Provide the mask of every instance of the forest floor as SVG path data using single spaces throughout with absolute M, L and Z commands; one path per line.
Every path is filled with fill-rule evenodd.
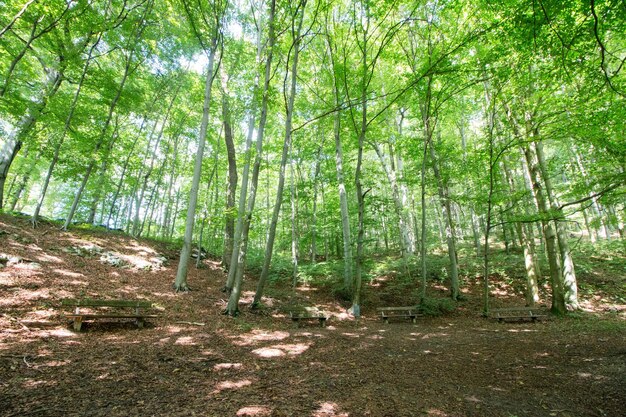
M 368 283 L 361 320 L 355 321 L 325 287 L 303 286 L 293 291 L 286 283 L 272 286 L 260 312 L 254 313 L 247 309 L 256 283 L 254 277 L 246 277 L 241 316 L 234 318 L 223 316 L 225 275 L 216 261 L 205 260 L 201 269 L 190 266 L 188 282 L 194 291 L 174 294 L 172 286 L 177 264 L 177 250 L 164 244 L 131 238 L 120 233 L 79 229 L 63 232 L 55 225 L 43 223 L 33 230 L 27 219 L 0 214 L 0 412 L 1 416 L 352 416 L 623 416 L 626 399 L 626 322 L 624 257 L 612 260 L 616 272 L 588 272 L 578 277 L 588 289 L 597 281 L 599 290 L 581 293 L 583 313 L 534 323 L 500 323 L 481 317 L 480 281 L 467 280 L 464 284 L 465 299 L 454 311 L 443 316 L 418 318 L 417 323 L 399 321 L 384 325 L 376 315 L 376 307 L 406 304 L 409 300 L 393 296 L 381 297 L 390 281 L 383 276 Z M 159 317 L 140 330 L 131 322 L 109 322 L 101 320 L 86 324 L 82 333 L 73 332 L 61 309 L 61 298 L 80 297 L 148 299 L 157 304 Z M 325 329 L 312 322 L 296 328 L 283 309 L 295 301 L 325 309 L 331 316 Z M 523 299 L 501 282 L 492 293 L 494 306 L 523 305 Z M 442 283 L 430 289 L 431 295 L 446 296 Z M 597 259 L 598 269 L 608 261 Z

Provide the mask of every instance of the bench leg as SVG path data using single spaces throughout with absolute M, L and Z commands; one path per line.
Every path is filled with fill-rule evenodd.
M 383 320 L 384 324 L 389 324 L 389 322 L 388 317 L 383 317 Z
M 412 323 L 415 324 L 416 322 L 416 318 L 417 317 L 413 316 L 410 318 L 412 319 Z
M 75 317 L 73 323 L 73 327 L 75 331 L 79 332 L 81 331 L 82 323 L 82 317 Z
M 319 318 L 320 327 L 325 327 L 325 325 L 326 319 L 324 318 Z
M 144 319 L 142 318 L 137 318 L 136 321 L 136 323 L 139 329 L 143 329 L 144 327 Z

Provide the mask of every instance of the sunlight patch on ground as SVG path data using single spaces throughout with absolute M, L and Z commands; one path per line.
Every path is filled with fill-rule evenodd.
M 216 371 L 226 370 L 235 369 L 242 369 L 243 365 L 242 363 L 220 363 L 215 365 L 214 365 L 213 369 Z
M 239 340 L 233 343 L 239 346 L 247 346 L 259 343 L 265 341 L 278 341 L 283 340 L 289 337 L 291 335 L 285 331 L 265 332 L 261 330 L 253 330 L 252 332 L 238 336 Z
M 271 347 L 267 347 L 265 348 L 260 348 L 252 351 L 252 353 L 260 357 L 265 358 L 274 358 L 281 357 L 287 355 L 280 349 Z
M 299 343 L 301 344 L 283 344 L 266 347 L 253 350 L 251 353 L 263 358 L 272 358 L 286 356 L 294 356 L 299 355 L 303 353 L 310 348 L 310 344 Z
M 242 408 L 238 410 L 236 416 L 255 417 L 271 416 L 272 411 L 269 407 L 263 406 L 254 405 L 252 406 L 247 406 Z
M 243 379 L 245 380 L 233 381 L 224 381 L 217 384 L 214 393 L 218 393 L 224 390 L 238 389 L 252 385 L 252 381 L 248 379 Z
M 168 326 L 165 328 L 167 332 L 172 333 L 178 333 L 182 331 L 183 330 L 181 327 L 177 326 Z
M 177 345 L 197 345 L 196 341 L 195 343 L 193 339 L 193 338 L 189 336 L 184 336 L 186 337 L 180 337 L 176 340 L 174 344 Z
M 43 254 L 36 256 L 36 259 L 41 262 L 60 263 L 64 263 L 64 261 L 60 258 L 52 255 L 46 254 Z
M 303 286 L 296 288 L 297 291 L 304 292 L 313 292 L 318 291 L 318 289 L 313 287 L 307 286 Z
M 436 409 L 430 409 L 427 411 L 427 415 L 430 417 L 448 417 L 448 414 L 440 410 Z
M 71 361 L 69 360 L 52 360 L 54 361 L 49 361 L 42 364 L 41 366 L 52 367 L 58 367 L 67 365 L 71 363 Z
M 447 333 L 432 333 L 430 334 L 426 334 L 422 336 L 422 339 L 429 339 L 433 337 L 446 337 L 451 336 Z
M 35 388 L 43 386 L 51 386 L 56 384 L 52 382 L 44 380 L 36 380 L 29 379 L 25 380 L 23 384 L 22 384 L 24 388 Z
M 68 329 L 63 328 L 59 329 L 56 329 L 45 332 L 40 332 L 44 334 L 43 337 L 47 337 L 45 335 L 62 338 L 75 337 L 75 334 L 71 331 Z
M 507 332 L 514 333 L 534 333 L 538 332 L 538 330 L 526 329 L 507 329 Z
M 342 335 L 353 338 L 359 338 L 362 336 L 360 335 L 355 333 L 351 333 L 345 332 L 343 333 L 342 334 Z
M 71 271 L 63 269 L 53 269 L 52 271 L 61 275 L 73 278 L 81 278 L 86 276 L 84 274 Z M 72 281 L 75 282 L 80 282 L 81 284 L 85 284 L 81 281 Z
M 305 331 L 306 332 L 298 333 L 297 335 L 298 337 L 315 338 L 322 338 L 326 337 L 322 334 L 318 333 L 314 333 Z
M 350 415 L 347 413 L 339 412 L 339 408 L 338 404 L 331 402 L 325 402 L 320 404 L 319 408 L 314 412 L 313 417 L 347 417 Z

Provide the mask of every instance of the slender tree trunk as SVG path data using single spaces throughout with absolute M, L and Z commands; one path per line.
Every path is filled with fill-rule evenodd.
M 297 198 L 297 192 L 295 184 L 293 162 L 293 157 L 290 163 L 290 168 L 291 210 L 291 247 L 293 271 L 292 284 L 294 288 L 297 286 L 298 276 L 299 241 L 298 235 L 299 236 L 297 220 L 297 209 L 298 205 Z
M 335 151 L 336 173 L 339 195 L 342 230 L 343 244 L 344 277 L 343 282 L 345 291 L 350 291 L 353 279 L 351 237 L 349 213 L 345 179 L 343 164 L 344 160 L 341 138 L 341 111 L 337 110 L 334 114 L 333 121 L 333 131 L 335 142 Z M 339 70 L 335 61 L 335 55 L 336 51 L 331 40 L 331 34 L 327 32 L 326 37 L 333 75 L 333 83 L 334 103 L 337 109 L 341 108 L 341 99 L 339 85 Z
M 317 262 L 317 258 L 317 204 L 319 188 L 318 183 L 319 175 L 321 166 L 320 159 L 320 155 L 323 145 L 320 145 L 315 163 L 315 171 L 313 181 L 313 200 L 312 204 L 311 227 L 311 237 L 310 260 L 313 265 Z
M 4 195 L 4 187 L 11 165 L 22 146 L 22 141 L 29 135 L 46 106 L 50 98 L 54 96 L 61 85 L 63 78 L 62 67 L 60 72 L 53 69 L 46 68 L 46 81 L 44 91 L 41 98 L 34 104 L 20 120 L 13 132 L 9 136 L 0 151 L 0 209 L 3 209 Z
M 455 230 L 454 223 L 452 218 L 451 207 L 448 188 L 442 178 L 439 167 L 439 162 L 436 156 L 433 145 L 430 148 L 430 154 L 432 161 L 433 171 L 437 182 L 439 195 L 444 214 L 446 240 L 450 262 L 451 296 L 452 300 L 458 300 L 460 294 L 459 285 L 457 257 L 456 253 Z
M 90 224 L 95 224 L 95 217 L 98 205 L 101 199 L 104 201 L 103 194 L 105 194 L 104 186 L 108 176 L 106 175 L 108 168 L 109 159 L 115 143 L 118 138 L 119 128 L 119 124 L 116 118 L 116 121 L 114 131 L 107 147 L 100 166 L 100 174 L 97 179 L 93 194 L 93 198 L 90 207 L 87 223 Z
M 554 220 L 556 230 L 561 262 L 561 273 L 563 282 L 565 301 L 565 305 L 568 310 L 578 310 L 580 307 L 578 301 L 577 281 L 576 277 L 574 264 L 567 237 L 567 232 L 561 218 Z M 540 142 L 536 142 L 535 147 L 538 165 L 544 181 L 546 193 L 551 208 L 554 213 L 558 213 L 560 217 L 563 217 L 562 210 L 559 209 L 559 203 L 553 188 L 550 176 L 548 171 L 543 149 L 543 144 Z M 538 135 L 538 131 L 534 132 Z
M 186 218 L 184 238 L 174 286 L 175 291 L 188 291 L 187 276 L 189 258 L 190 258 L 195 215 L 202 168 L 202 163 L 207 136 L 209 120 L 209 113 L 212 95 L 212 85 L 215 77 L 214 64 L 217 47 L 218 37 L 218 27 L 215 31 L 209 53 L 204 95 L 203 113 L 198 141 L 198 149 L 196 155 L 193 175 Z
M 121 95 L 122 91 L 129 76 L 132 59 L 132 51 L 127 60 L 124 73 L 116 94 L 109 106 L 108 114 L 103 127 L 94 146 L 93 155 L 97 155 L 101 147 L 105 144 L 107 131 L 113 118 L 113 113 Z M 70 211 L 67 216 L 62 229 L 67 230 L 72 221 L 86 185 L 97 162 L 97 159 L 92 159 L 85 171 L 79 188 L 75 195 Z
M 391 161 L 390 166 L 386 163 L 385 158 L 380 148 L 377 143 L 371 141 L 371 145 L 374 149 L 380 161 L 388 181 L 391 186 L 393 206 L 396 216 L 398 219 L 398 233 L 405 272 L 408 276 L 409 272 L 408 268 L 410 255 L 412 252 L 409 234 L 411 230 L 410 226 L 406 221 L 403 203 L 401 199 L 397 179 L 397 174 L 395 169 L 395 165 L 393 161 L 393 155 L 391 155 Z
M 229 92 L 227 80 L 227 76 L 223 70 L 221 79 L 222 93 L 222 109 L 224 133 L 225 142 L 228 160 L 228 180 L 226 204 L 225 215 L 224 242 L 224 248 L 222 258 L 222 265 L 229 269 L 233 250 L 235 227 L 235 219 L 236 215 L 235 210 L 236 191 L 238 179 L 236 161 L 236 154 L 232 130 L 232 125 L 229 98 Z
M 552 290 L 552 310 L 559 315 L 565 312 L 565 300 L 561 277 L 560 261 L 558 257 L 557 244 L 557 238 L 554 229 L 548 220 L 546 219 L 549 214 L 548 207 L 544 194 L 539 175 L 539 169 L 534 160 L 535 157 L 529 145 L 523 149 L 530 175 L 533 194 L 539 211 L 543 218 L 541 222 L 543 229 L 545 239 L 545 243 L 550 269 L 550 275 Z
M 285 134 L 281 158 L 278 183 L 276 190 L 276 198 L 267 239 L 263 267 L 259 279 L 256 292 L 252 306 L 257 306 L 260 302 L 269 272 L 272 257 L 277 225 L 282 204 L 285 180 L 285 172 L 288 158 L 290 153 L 292 140 L 292 124 L 297 82 L 297 77 L 298 61 L 300 49 L 300 37 L 303 19 L 307 0 L 301 0 L 298 6 L 299 17 L 296 23 L 296 15 L 292 23 L 292 38 L 293 58 L 291 68 L 289 91 L 287 93 L 287 82 L 284 83 L 286 112 L 285 130 Z
M 257 191 L 258 180 L 262 158 L 262 148 L 267 118 L 270 82 L 275 39 L 275 33 L 274 20 L 276 4 L 276 0 L 271 0 L 268 24 L 269 28 L 268 41 L 268 50 L 265 65 L 265 75 L 260 117 L 256 145 L 256 152 L 249 195 L 245 212 L 242 210 L 239 215 L 243 217 L 238 220 L 238 227 L 241 222 L 239 240 L 237 227 L 235 233 L 235 244 L 228 277 L 227 288 L 232 288 L 225 313 L 231 316 L 236 316 L 239 312 L 238 304 L 240 298 L 247 255 L 248 237 Z M 242 195 L 240 199 L 240 208 L 243 199 L 245 204 L 244 186 L 242 180 Z M 244 168 L 244 178 L 247 179 L 246 173 Z
M 23 172 L 19 177 L 15 184 L 14 183 L 9 193 L 10 202 L 9 200 L 8 205 L 10 211 L 15 211 L 17 206 L 18 202 L 22 196 L 22 193 L 27 189 L 27 185 L 30 179 L 31 175 L 33 171 L 36 167 L 40 159 L 42 152 L 40 150 L 36 152 L 35 156 L 31 158 L 25 166 L 22 166 Z M 24 157 L 25 157 L 28 152 L 24 152 Z M 27 204 L 28 198 L 25 198 Z

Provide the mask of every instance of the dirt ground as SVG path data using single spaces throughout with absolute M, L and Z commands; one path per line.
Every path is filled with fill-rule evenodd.
M 582 300 L 588 312 L 575 318 L 553 319 L 537 323 L 499 323 L 480 317 L 480 290 L 469 285 L 463 306 L 447 316 L 384 324 L 375 316 L 376 303 L 365 304 L 362 319 L 357 322 L 326 292 L 310 286 L 298 289 L 299 299 L 328 311 L 331 316 L 325 329 L 312 322 L 296 327 L 284 313 L 286 289 L 273 289 L 260 313 L 247 310 L 256 281 L 247 278 L 241 315 L 235 319 L 221 315 L 227 299 L 220 290 L 226 278 L 216 261 L 205 260 L 203 269 L 189 268 L 189 283 L 194 291 L 175 294 L 171 288 L 177 264 L 175 249 L 111 232 L 63 231 L 47 223 L 33 230 L 26 218 L 0 216 L 0 416 L 288 416 L 341 417 L 376 416 L 623 416 L 626 402 L 626 318 L 624 306 L 604 303 L 605 299 Z M 83 331 L 76 334 L 63 316 L 60 300 L 69 297 L 148 299 L 156 303 L 159 318 L 153 319 L 141 330 L 129 321 L 87 323 Z M 512 298 L 501 302 L 519 305 L 523 300 Z M 365 291 L 385 291 L 379 287 Z

